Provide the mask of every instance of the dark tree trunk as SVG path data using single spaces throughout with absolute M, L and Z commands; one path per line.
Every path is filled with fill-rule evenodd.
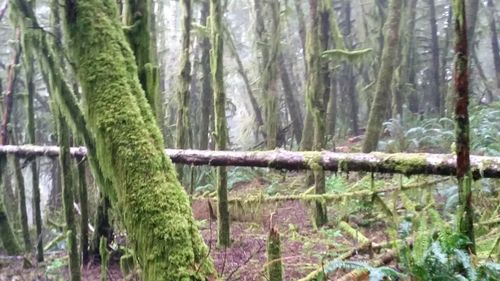
M 199 138 L 199 148 L 203 150 L 208 150 L 210 121 L 212 114 L 213 102 L 210 68 L 210 38 L 204 36 L 201 40 L 200 46 L 202 50 L 201 58 L 202 72 L 202 80 L 201 103 L 201 122 Z M 205 26 L 209 25 L 207 21 L 210 9 L 210 5 L 209 0 L 203 0 L 201 10 L 200 25 Z
M 298 93 L 292 84 L 290 78 L 285 61 L 284 57 L 283 52 L 281 52 L 278 59 L 279 61 L 279 70 L 281 81 L 283 88 L 285 99 L 290 115 L 292 123 L 293 129 L 293 134 L 298 144 L 300 144 L 302 135 L 303 127 L 303 119 L 299 103 L 298 102 L 295 97 L 299 94 Z
M 496 12 L 495 14 L 496 9 L 495 4 L 493 0 L 488 0 L 487 4 L 488 10 L 489 21 L 489 25 L 491 36 L 492 53 L 494 62 L 495 73 L 497 88 L 500 89 L 500 49 L 498 41 L 497 29 L 496 20 Z
M 456 140 L 457 168 L 456 173 L 459 184 L 459 204 L 457 214 L 458 221 L 457 225 L 460 232 L 468 237 L 471 243 L 468 247 L 470 252 L 475 253 L 475 243 L 474 234 L 472 197 L 471 184 L 472 178 L 470 165 L 469 116 L 468 110 L 469 102 L 469 85 L 468 62 L 469 58 L 468 39 L 468 30 L 465 0 L 453 0 L 456 8 L 454 21 L 455 31 L 455 53 L 454 78 L 454 88 L 457 100 L 455 109 L 456 131 Z

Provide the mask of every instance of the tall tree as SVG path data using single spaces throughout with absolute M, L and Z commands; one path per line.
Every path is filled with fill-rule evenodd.
M 112 0 L 66 0 L 64 5 L 66 25 L 71 52 L 78 71 L 78 77 L 85 95 L 86 115 L 89 127 L 96 137 L 98 161 L 106 175 L 112 179 L 113 187 L 126 230 L 141 268 L 141 276 L 143 280 L 204 280 L 213 273 L 214 269 L 206 247 L 198 231 L 187 196 L 176 177 L 172 163 L 163 153 L 163 141 L 152 111 L 139 82 L 134 56 L 123 33 L 121 24 L 118 20 L 116 3 Z
M 188 126 L 189 122 L 189 110 L 190 96 L 189 87 L 191 80 L 190 44 L 190 39 L 192 15 L 191 0 L 181 0 L 182 14 L 182 46 L 181 44 L 182 51 L 180 65 L 180 71 L 178 76 L 177 95 L 178 106 L 177 115 L 177 123 L 176 147 L 180 149 L 189 148 L 188 144 L 189 130 Z M 179 165 L 177 168 L 179 178 L 182 182 L 183 174 L 183 166 Z
M 437 25 L 436 11 L 435 0 L 428 0 L 429 10 L 429 15 L 431 31 L 431 44 L 432 66 L 430 67 L 431 73 L 431 94 L 433 102 L 434 111 L 438 113 L 444 111 L 444 107 L 442 105 L 442 99 L 440 89 L 440 77 L 439 66 L 440 62 L 439 55 L 439 43 Z
M 454 89 L 456 96 L 455 114 L 456 130 L 457 176 L 459 186 L 459 202 L 457 214 L 457 224 L 458 230 L 469 238 L 471 243 L 468 247 L 470 252 L 475 253 L 474 224 L 474 216 L 472 202 L 472 194 L 471 187 L 472 177 L 470 167 L 470 158 L 469 115 L 468 111 L 469 101 L 469 87 L 468 62 L 469 58 L 468 41 L 468 30 L 465 0 L 453 0 L 455 16 L 454 20 L 455 34 L 455 53 L 454 76 Z
M 210 120 L 211 120 L 213 105 L 213 97 L 211 81 L 212 78 L 210 74 L 210 39 L 208 36 L 204 36 L 200 42 L 200 47 L 202 50 L 201 58 L 202 76 L 201 105 L 201 111 L 199 143 L 199 148 L 204 150 L 208 149 Z M 202 0 L 201 7 L 200 25 L 205 26 L 209 26 L 207 21 L 210 10 L 210 4 L 209 0 Z
M 225 150 L 227 147 L 228 132 L 227 131 L 227 124 L 225 112 L 225 107 L 226 99 L 224 85 L 223 60 L 223 27 L 222 25 L 223 11 L 221 0 L 210 0 L 210 18 L 211 44 L 212 48 L 210 61 L 212 77 L 212 83 L 214 99 L 215 138 L 217 150 Z M 217 180 L 216 184 L 218 203 L 217 211 L 218 219 L 218 233 L 217 242 L 219 246 L 226 247 L 230 245 L 230 229 L 227 190 L 227 171 L 225 167 L 217 167 Z
M 388 100 L 390 100 L 391 94 L 391 88 L 390 88 L 393 75 L 394 65 L 393 57 L 395 57 L 398 49 L 399 35 L 399 29 L 401 14 L 402 1 L 396 0 L 391 0 L 389 6 L 389 12 L 385 26 L 384 45 L 382 53 L 381 62 L 376 85 L 375 94 L 371 108 L 365 137 L 362 148 L 363 152 L 367 153 L 377 149 L 378 142 L 382 127 L 383 120 L 386 115 Z
M 60 164 L 63 190 L 62 194 L 65 222 L 65 229 L 68 247 L 69 265 L 69 273 L 71 281 L 77 281 L 81 280 L 80 261 L 77 239 L 77 229 L 76 225 L 73 205 L 75 188 L 74 187 L 74 175 L 72 167 L 72 161 L 70 153 L 70 131 L 66 121 L 60 111 L 55 113 L 57 122 L 58 142 L 61 148 L 59 159 Z
M 487 4 L 488 10 L 488 19 L 491 36 L 491 40 L 492 52 L 494 64 L 496 82 L 497 88 L 500 88 L 500 50 L 497 32 L 496 17 L 496 12 L 495 14 L 496 9 L 495 4 L 493 0 L 488 0 Z
M 321 74 L 321 63 L 320 58 L 321 54 L 320 37 L 320 7 L 317 0 L 309 0 L 310 10 L 310 22 L 309 29 L 307 33 L 306 53 L 308 73 L 306 95 L 307 112 L 309 111 L 313 119 L 314 128 L 313 149 L 320 152 L 324 147 L 325 143 L 325 118 L 324 89 L 323 80 Z M 324 170 L 320 167 L 314 169 L 314 181 L 316 194 L 321 194 L 325 193 L 325 185 Z M 324 225 L 327 221 L 326 205 L 321 202 L 316 202 L 314 215 L 317 227 Z

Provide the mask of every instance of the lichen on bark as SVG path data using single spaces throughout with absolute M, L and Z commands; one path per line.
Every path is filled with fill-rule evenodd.
M 100 1 L 96 0 L 66 0 L 66 27 L 73 57 L 78 69 L 78 76 L 84 92 L 85 112 L 91 130 L 96 137 L 97 154 L 104 173 L 111 178 L 116 192 L 118 209 L 122 211 L 123 222 L 141 267 L 142 280 L 204 280 L 214 272 L 213 264 L 193 218 L 188 198 L 177 179 L 171 161 L 163 154 L 163 141 L 152 111 L 139 82 L 134 56 L 127 42 L 118 19 L 116 3 L 111 0 Z

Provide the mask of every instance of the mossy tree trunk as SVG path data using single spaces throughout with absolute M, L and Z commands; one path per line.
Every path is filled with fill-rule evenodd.
M 25 249 L 25 253 L 30 253 L 32 248 L 28 223 L 26 199 L 25 184 L 21 166 L 19 158 L 15 157 L 13 159 L 16 183 L 17 188 L 18 192 L 18 198 L 21 227 L 24 245 Z
M 320 52 L 321 48 L 320 43 L 320 7 L 317 0 L 309 0 L 310 8 L 310 21 L 309 30 L 307 34 L 307 38 L 306 51 L 308 74 L 306 94 L 306 98 L 307 109 L 312 117 L 314 126 L 313 150 L 320 151 L 324 148 L 325 138 L 325 120 L 324 91 L 324 87 L 321 72 Z M 325 193 L 325 184 L 324 171 L 321 167 L 313 169 L 316 195 Z M 317 226 L 322 226 L 327 222 L 326 205 L 320 202 L 316 202 L 314 215 Z
M 212 116 L 213 104 L 213 97 L 211 81 L 212 78 L 210 74 L 210 38 L 206 36 L 200 40 L 200 47 L 202 50 L 201 58 L 202 76 L 201 107 L 201 112 L 199 142 L 199 148 L 203 150 L 208 150 L 210 121 Z M 203 0 L 201 4 L 202 5 L 201 10 L 200 25 L 205 26 L 209 25 L 207 21 L 210 10 L 210 4 L 209 0 Z
M 455 113 L 456 129 L 457 176 L 459 188 L 459 201 L 457 215 L 457 223 L 458 231 L 468 237 L 471 243 L 468 248 L 470 252 L 475 253 L 474 225 L 474 212 L 472 204 L 472 190 L 471 192 L 472 178 L 470 163 L 469 114 L 468 112 L 469 98 L 468 50 L 468 39 L 466 9 L 465 0 L 453 0 L 455 16 L 454 20 L 455 34 L 455 53 L 454 76 L 454 89 L 456 97 Z
M 177 132 L 176 139 L 176 147 L 179 149 L 184 149 L 189 147 L 189 126 L 188 128 L 189 120 L 189 115 L 190 95 L 189 86 L 191 82 L 190 41 L 192 15 L 191 0 L 181 0 L 182 14 L 182 37 L 180 69 L 177 83 L 177 99 L 178 103 L 176 128 Z M 178 176 L 182 183 L 183 175 L 183 166 L 179 165 L 177 169 Z
M 89 229 L 88 225 L 89 221 L 89 215 L 88 200 L 86 176 L 85 160 L 81 158 L 77 158 L 78 184 L 78 190 L 80 205 L 81 214 L 80 231 L 80 247 L 82 259 L 82 264 L 85 265 L 89 262 Z
M 118 20 L 116 3 L 112 0 L 66 0 L 64 6 L 68 40 L 83 91 L 88 125 L 96 137 L 98 160 L 106 176 L 112 179 L 114 190 L 117 196 L 115 203 L 122 213 L 123 223 L 136 256 L 141 266 L 141 280 L 204 280 L 213 274 L 214 270 L 212 262 L 208 255 L 208 250 L 199 233 L 193 217 L 188 197 L 176 177 L 172 163 L 163 153 L 163 141 L 153 113 L 139 82 L 137 69 L 133 53 L 123 33 L 121 24 Z
M 74 199 L 74 175 L 72 167 L 72 160 L 69 150 L 71 138 L 68 125 L 61 112 L 55 110 L 55 118 L 57 121 L 58 143 L 61 148 L 59 159 L 61 169 L 62 185 L 62 197 L 65 221 L 65 229 L 67 241 L 69 261 L 69 273 L 71 281 L 77 281 L 81 280 L 80 263 L 80 259 L 77 240 L 77 228 L 75 218 L 73 205 Z
M 8 128 L 10 123 L 13 104 L 13 94 L 17 78 L 17 65 L 19 64 L 21 52 L 19 46 L 15 46 L 12 55 L 11 62 L 7 69 L 7 83 L 3 100 L 2 121 L 0 129 L 0 145 L 7 145 L 9 140 L 8 135 L 9 131 Z M 0 203 L 0 238 L 2 239 L 2 243 L 8 254 L 15 255 L 20 253 L 20 249 L 15 238 L 14 233 L 9 222 L 3 199 Z M 5 155 L 1 155 L 0 158 L 0 175 L 4 172 L 7 165 L 7 159 Z M 16 28 L 16 41 L 19 42 L 21 33 L 19 28 Z
M 159 92 L 159 70 L 153 60 L 156 55 L 154 46 L 157 42 L 153 42 L 151 36 L 152 24 L 151 20 L 153 11 L 151 9 L 151 0 L 125 0 L 124 5 L 123 17 L 126 28 L 126 32 L 129 43 L 135 57 L 139 79 L 148 101 L 156 117 L 158 124 L 163 124 L 163 115 Z
M 217 150 L 225 150 L 227 147 L 228 132 L 227 131 L 227 123 L 225 113 L 225 105 L 226 99 L 224 86 L 223 67 L 223 30 L 222 23 L 223 13 L 221 0 L 210 0 L 210 17 L 211 45 L 212 45 L 210 62 L 211 68 L 214 99 L 215 138 Z M 227 172 L 225 167 L 217 167 L 217 174 L 216 184 L 218 203 L 217 211 L 218 219 L 218 233 L 217 242 L 220 247 L 228 247 L 231 241 L 230 236 L 230 228 L 227 191 Z
M 384 45 L 381 59 L 381 63 L 376 84 L 375 94 L 371 108 L 365 137 L 362 148 L 362 151 L 366 153 L 376 150 L 384 119 L 386 115 L 388 100 L 390 100 L 391 94 L 391 85 L 395 61 L 393 59 L 396 55 L 398 50 L 399 34 L 399 29 L 401 14 L 402 1 L 396 0 L 391 0 L 389 6 L 389 12 L 385 26 Z
M 300 144 L 303 130 L 303 119 L 300 106 L 296 98 L 298 92 L 297 91 L 292 84 L 288 70 L 285 62 L 285 58 L 282 50 L 281 50 L 278 58 L 279 68 L 279 72 L 284 93 L 285 99 L 290 115 L 292 123 L 293 129 L 293 135 L 298 144 Z
M 267 243 L 267 280 L 272 281 L 283 281 L 283 271 L 281 251 L 281 246 L 280 235 L 277 229 L 272 226 L 269 232 Z
M 34 80 L 34 64 L 35 54 L 34 47 L 29 37 L 33 35 L 25 33 L 30 31 L 24 30 L 24 35 L 22 39 L 22 44 L 24 52 L 24 65 L 28 96 L 26 101 L 27 103 L 26 107 L 28 120 L 27 121 L 27 134 L 29 143 L 35 145 L 36 143 L 35 120 L 34 103 L 36 91 Z M 36 237 L 37 261 L 40 262 L 44 260 L 43 253 L 42 224 L 41 203 L 39 181 L 39 176 L 36 158 L 30 163 L 33 198 L 32 200 L 33 204 L 36 229 Z M 32 9 L 36 2 L 32 0 L 28 2 L 30 8 Z M 25 25 L 28 24 L 26 21 Z
M 490 32 L 493 58 L 494 63 L 495 75 L 497 88 L 500 88 L 500 49 L 498 41 L 497 29 L 496 12 L 495 14 L 496 9 L 495 4 L 493 0 L 488 0 L 487 4 L 488 10 L 488 20 Z

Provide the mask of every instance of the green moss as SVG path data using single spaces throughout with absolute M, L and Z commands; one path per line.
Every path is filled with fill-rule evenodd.
M 318 171 L 323 169 L 320 163 L 322 154 L 320 153 L 322 152 L 311 151 L 313 152 L 305 152 L 303 153 L 305 161 L 310 169 L 313 171 Z
M 111 177 L 128 234 L 141 267 L 142 280 L 204 280 L 214 272 L 213 265 L 194 221 L 188 198 L 176 177 L 171 161 L 163 154 L 163 141 L 150 106 L 140 85 L 133 53 L 126 41 L 116 14 L 117 7 L 114 1 L 88 0 L 90 1 L 77 1 L 77 7 L 66 6 L 67 28 L 74 58 L 79 70 L 79 79 L 85 93 L 86 113 L 91 130 L 96 136 L 97 155 L 105 174 Z
M 272 281 L 279 281 L 283 280 L 283 268 L 281 258 L 282 260 L 281 253 L 281 244 L 279 232 L 273 226 L 270 231 L 268 236 L 267 247 L 267 268 L 268 276 L 267 280 Z
M 422 154 L 411 154 L 395 153 L 388 156 L 383 159 L 384 165 L 386 167 L 399 173 L 407 175 L 411 175 L 414 170 L 418 167 L 423 167 L 427 166 L 426 156 Z M 386 154 L 372 153 L 375 155 L 388 155 Z
M 0 237 L 3 247 L 8 255 L 17 255 L 21 253 L 21 250 L 12 230 L 11 226 L 8 220 L 7 214 L 5 211 L 5 205 L 3 204 L 3 200 L 0 195 Z

